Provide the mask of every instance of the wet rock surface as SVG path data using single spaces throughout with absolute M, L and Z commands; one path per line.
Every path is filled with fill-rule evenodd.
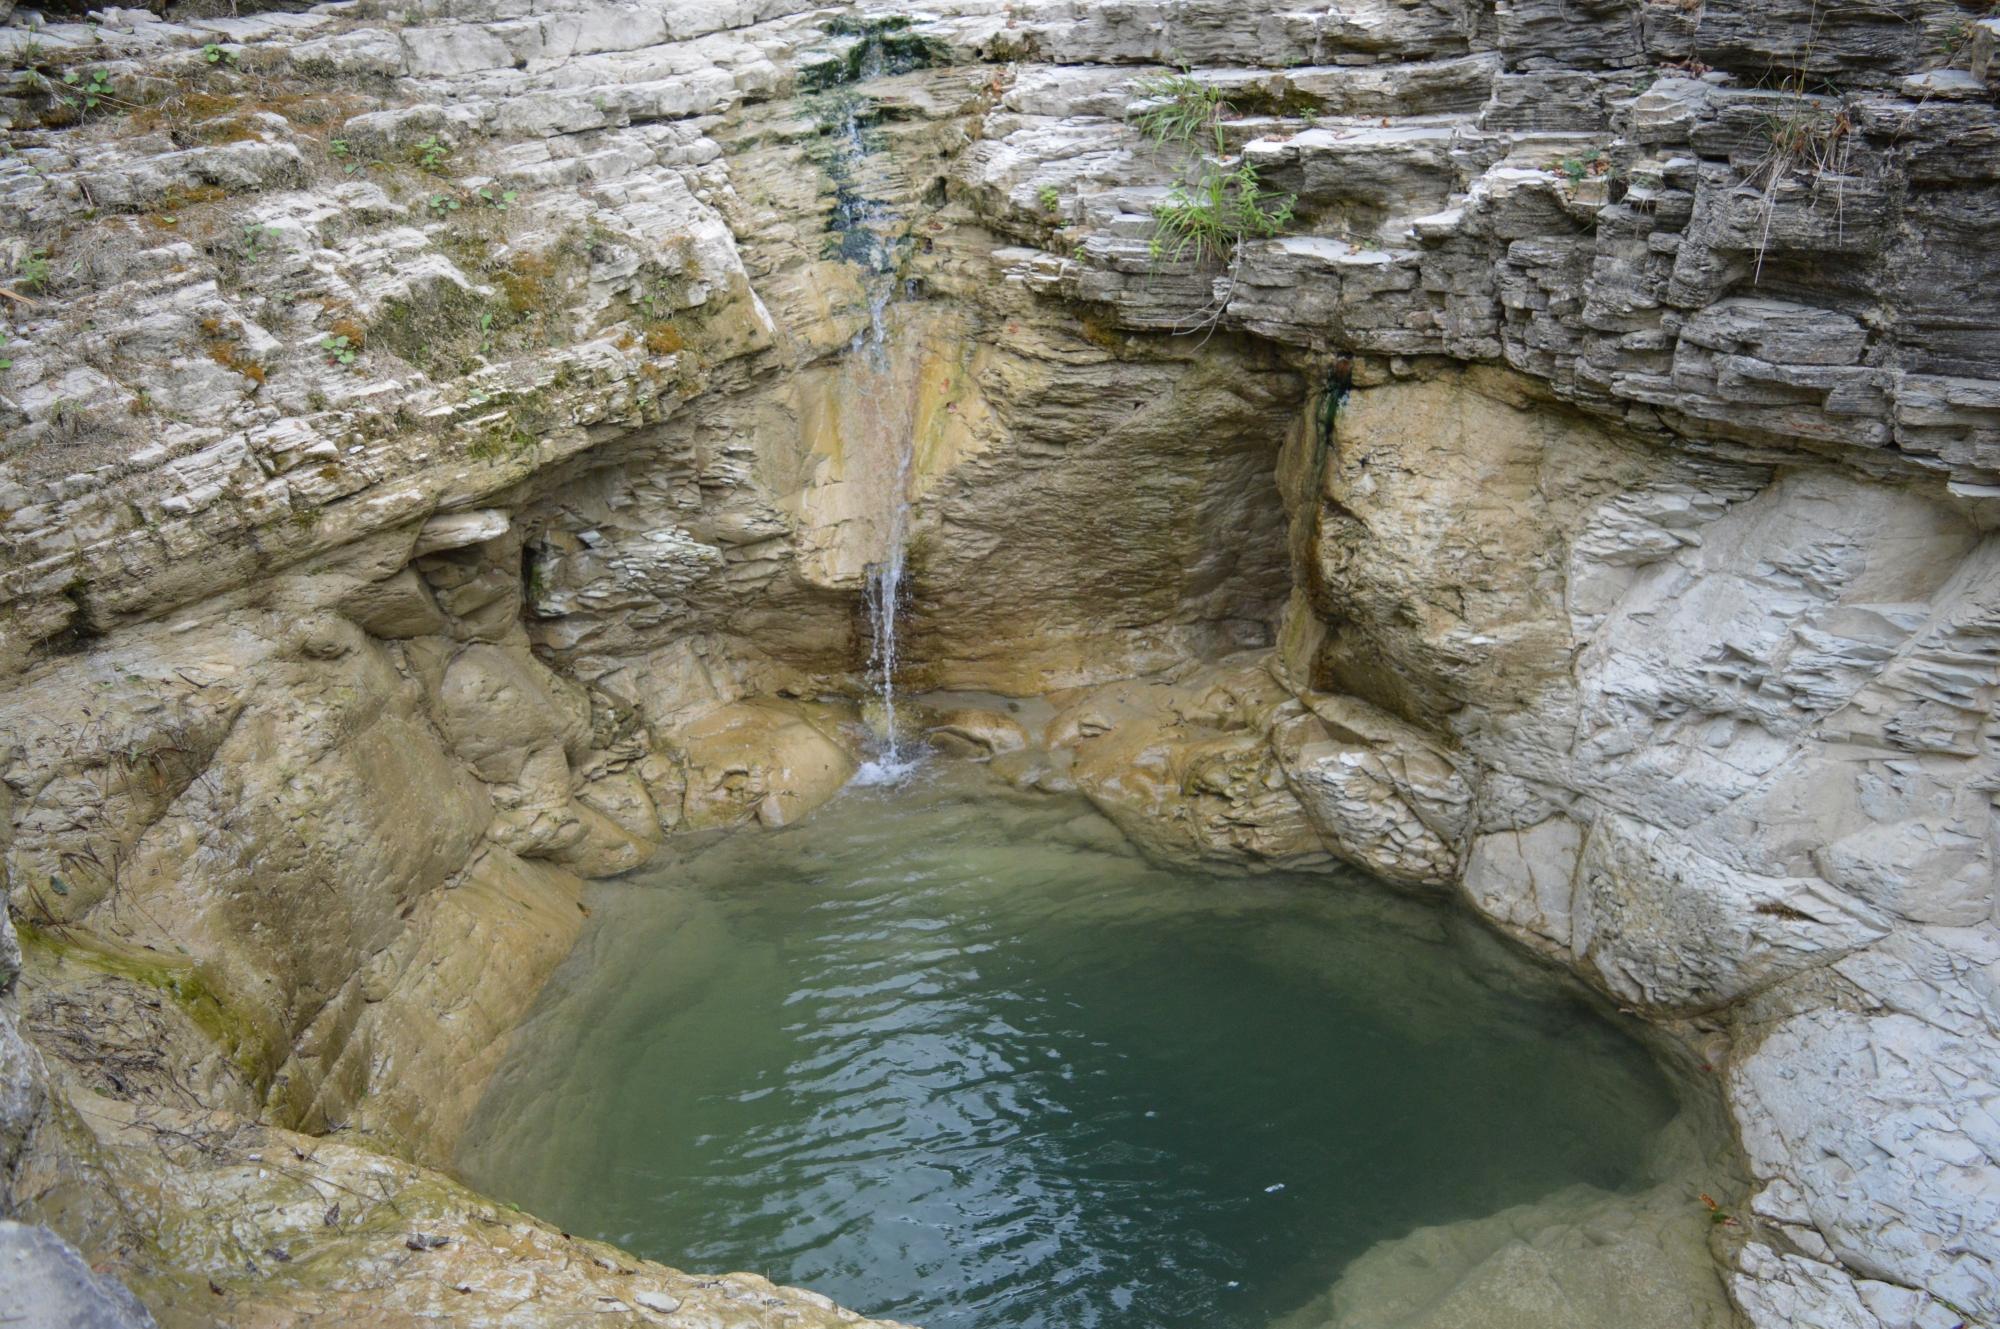
M 907 684 L 1049 698 L 1048 718 L 938 717 L 935 734 L 1030 786 L 1081 789 L 1150 852 L 1253 865 L 1339 858 L 1476 911 L 1709 1051 L 1754 1172 L 1754 1195 L 1715 1235 L 1736 1312 L 1752 1324 L 1927 1325 L 2000 1318 L 1993 827 L 2000 672 L 2000 315 L 1989 235 L 2000 208 L 1994 20 L 1970 3 L 1222 4 L 1204 0 L 814 9 L 786 0 L 659 7 L 444 0 L 396 13 L 366 2 L 292 12 L 5 20 L 0 295 L 0 808 L 9 913 L 24 925 L 25 978 L 0 1015 L 0 1201 L 37 1206 L 94 1261 L 120 1248 L 103 1211 L 55 1206 L 35 1178 L 91 1155 L 178 1214 L 226 1185 L 199 1148 L 165 1170 L 91 1136 L 89 1111 L 224 1113 L 311 1154 L 325 1131 L 432 1162 L 447 1156 L 500 1043 L 575 936 L 581 879 L 628 870 L 680 830 L 793 821 L 838 789 L 863 752 L 861 584 L 884 551 L 890 440 L 911 439 Z M 1177 63 L 1225 92 L 1225 145 L 1296 205 L 1286 230 L 1209 264 L 1151 254 L 1153 211 L 1186 165 L 1130 124 L 1142 80 Z M 415 1248 L 401 1235 L 324 1256 L 382 1273 L 381 1323 L 438 1310 Z M 226 1283 L 229 1319 L 286 1324 L 309 1314 L 290 1261 Z M 1554 1229 L 1463 1263 L 1502 1286 L 1570 1240 Z M 755 1292 L 715 1311 L 727 1324 L 823 1313 Z M 173 1282 L 208 1257 L 153 1250 L 119 1268 Z M 548 1277 L 549 1315 L 600 1296 L 587 1273 Z M 847 352 L 880 319 L 881 364 Z

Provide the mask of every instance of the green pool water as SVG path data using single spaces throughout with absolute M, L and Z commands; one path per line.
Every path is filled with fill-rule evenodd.
M 690 1270 L 748 1270 L 824 1292 L 854 1309 L 929 1327 L 1182 1329 L 1264 1326 L 1324 1290 L 1346 1261 L 1416 1226 L 1483 1215 L 1581 1181 L 1612 1189 L 1635 1182 L 1644 1144 L 1675 1112 L 1670 1086 L 1639 1047 L 1563 985 L 1449 910 L 1400 897 L 1352 874 L 1255 878 L 1159 868 L 1137 857 L 1082 800 L 1012 793 L 969 768 L 938 765 L 899 788 L 852 789 L 800 826 L 712 841 L 591 891 L 588 933 L 517 1038 L 462 1147 L 459 1168 L 474 1184 L 583 1233 Z

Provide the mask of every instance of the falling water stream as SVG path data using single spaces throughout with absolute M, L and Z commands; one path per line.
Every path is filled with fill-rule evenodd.
M 862 270 L 869 299 L 869 320 L 851 341 L 849 353 L 858 363 L 864 385 L 858 410 L 874 437 L 858 451 L 865 456 L 890 455 L 894 461 L 874 478 L 883 510 L 877 514 L 882 553 L 866 570 L 864 596 L 870 627 L 869 674 L 879 704 L 878 751 L 855 776 L 861 784 L 895 783 L 914 767 L 903 747 L 896 711 L 896 674 L 899 653 L 898 616 L 906 569 L 915 440 L 908 399 L 914 387 L 899 383 L 890 352 L 890 307 L 904 289 L 898 270 L 903 239 L 894 230 L 901 218 L 886 204 L 869 196 L 860 179 L 870 151 L 862 120 L 870 103 L 847 89 L 828 101 L 835 127 L 829 138 L 832 148 L 825 165 L 835 184 L 835 206 L 830 222 L 841 255 Z M 863 80 L 883 71 L 879 48 L 866 55 L 859 74 Z
M 897 620 L 906 564 L 914 442 L 909 410 L 895 409 L 906 390 L 898 387 L 887 350 L 886 311 L 897 287 L 892 273 L 871 294 L 869 327 L 856 335 L 850 352 L 867 360 L 866 374 L 879 389 L 874 407 L 863 414 L 870 427 L 882 434 L 894 461 L 883 481 L 881 522 L 883 557 L 867 566 L 864 599 L 870 626 L 869 674 L 881 709 L 875 727 L 879 745 L 873 759 L 863 764 L 854 779 L 861 784 L 893 783 L 906 777 L 915 764 L 903 749 L 896 711 Z
M 895 677 L 898 658 L 897 617 L 905 564 L 909 508 L 908 489 L 913 450 L 907 444 L 900 449 L 896 480 L 896 498 L 888 529 L 888 547 L 885 559 L 870 569 L 867 599 L 872 629 L 871 672 L 875 675 L 882 712 L 880 753 L 855 777 L 864 782 L 901 779 L 913 767 L 902 751 L 896 710 Z

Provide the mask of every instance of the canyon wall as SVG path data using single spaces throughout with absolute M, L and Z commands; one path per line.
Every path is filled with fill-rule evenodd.
M 2000 1015 L 1994 905 L 2000 687 L 2000 281 L 1988 236 L 2000 214 L 1999 20 L 1977 3 L 1161 3 L 951 2 L 918 11 L 749 0 L 671 6 L 362 0 L 302 12 L 4 25 L 11 151 L 0 159 L 7 341 L 0 349 L 0 768 L 14 994 L 0 1026 L 0 1200 L 68 1235 L 169 1319 L 285 1320 L 319 1297 L 393 1319 L 438 1308 L 502 1323 L 525 1285 L 548 1316 L 606 1297 L 641 1322 L 836 1322 L 808 1295 L 640 1269 L 457 1191 L 438 1175 L 506 1036 L 582 926 L 582 880 L 625 871 L 682 830 L 792 821 L 842 786 L 867 746 L 863 581 L 886 551 L 899 484 L 910 498 L 904 686 L 960 695 L 931 725 L 1027 784 L 1083 790 L 1150 852 L 1240 866 L 1347 859 L 1409 889 L 1453 896 L 1675 1034 L 1722 1084 L 1753 1176 L 1747 1203 L 1713 1234 L 1735 1316 L 1760 1325 L 1939 1326 L 2000 1318 Z M 1225 92 L 1225 147 L 1295 205 L 1286 227 L 1216 263 L 1154 252 L 1154 214 L 1190 161 L 1130 123 L 1170 64 Z M 1011 729 L 963 693 L 1049 698 L 1045 732 Z M 248 1216 L 276 1203 L 289 1215 L 264 1245 Z M 1451 1323 L 1449 1300 L 1400 1322 Z M 209 1206 L 211 1226 L 154 1221 Z

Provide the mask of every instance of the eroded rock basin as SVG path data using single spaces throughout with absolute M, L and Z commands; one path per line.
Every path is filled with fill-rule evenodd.
M 1723 1322 L 1696 1197 L 1702 1185 L 1676 1083 L 1571 985 L 1514 953 L 1461 915 L 1395 895 L 1358 875 L 1249 878 L 1151 865 L 1081 799 L 1014 793 L 970 767 L 934 765 L 900 788 L 851 790 L 796 828 L 705 843 L 591 891 L 588 933 L 521 1032 L 468 1133 L 458 1163 L 471 1182 L 567 1226 L 685 1268 L 746 1269 L 823 1292 L 864 1313 L 940 1328 L 1418 1324 L 1497 1275 L 1527 1323 L 1565 1326 L 1593 1297 L 1650 1299 L 1676 1324 Z M 1516 1322 L 1490 1287 L 1478 1300 L 1493 1324 Z

